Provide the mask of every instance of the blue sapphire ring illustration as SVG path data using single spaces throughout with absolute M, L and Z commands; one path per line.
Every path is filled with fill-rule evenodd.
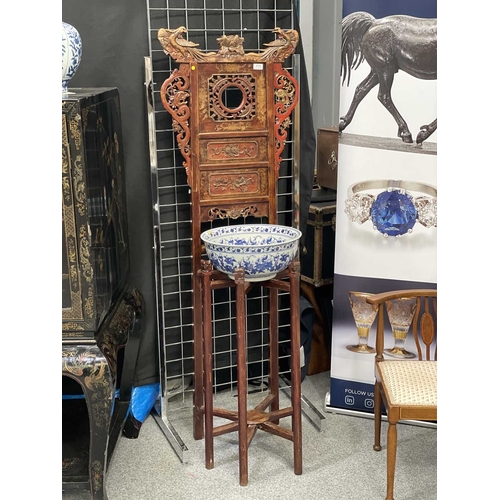
M 370 220 L 374 228 L 386 237 L 399 237 L 405 234 L 410 234 L 417 222 L 426 228 L 437 228 L 437 188 L 431 185 L 418 182 L 398 180 L 370 180 L 352 184 L 348 189 L 348 196 L 345 203 L 345 212 L 351 222 L 362 224 Z M 383 190 L 377 195 L 365 191 Z

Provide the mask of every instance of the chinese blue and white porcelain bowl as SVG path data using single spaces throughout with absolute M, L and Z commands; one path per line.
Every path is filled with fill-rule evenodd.
M 62 22 L 62 93 L 68 93 L 68 84 L 78 68 L 82 57 L 82 41 L 79 32 L 70 24 Z
M 227 274 L 230 278 L 234 280 L 234 271 L 239 268 L 243 268 L 245 272 L 245 280 L 252 282 L 268 280 L 276 276 L 276 274 L 286 269 L 297 255 L 299 242 L 302 233 L 297 229 L 285 226 L 269 224 L 249 224 L 230 226 L 207 230 L 201 234 L 201 238 L 205 244 L 207 256 L 216 269 Z

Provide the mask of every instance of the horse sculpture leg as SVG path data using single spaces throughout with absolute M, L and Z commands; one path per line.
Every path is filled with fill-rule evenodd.
M 391 90 L 394 78 L 394 73 L 390 72 L 383 72 L 379 74 L 379 79 L 380 83 L 379 88 L 378 99 L 391 114 L 398 125 L 398 137 L 402 138 L 403 142 L 408 143 L 412 143 L 413 139 L 406 122 L 396 108 L 392 100 L 391 94 Z
M 434 133 L 437 128 L 437 117 L 434 121 L 427 125 L 424 125 L 420 127 L 420 131 L 417 136 L 416 140 L 417 144 L 421 144 L 424 141 L 431 135 Z
M 339 121 L 339 131 L 342 132 L 351 122 L 353 118 L 355 112 L 358 106 L 363 99 L 368 93 L 371 89 L 379 83 L 378 77 L 372 70 L 367 77 L 358 85 L 355 91 L 354 96 L 348 111 L 345 116 L 341 117 Z

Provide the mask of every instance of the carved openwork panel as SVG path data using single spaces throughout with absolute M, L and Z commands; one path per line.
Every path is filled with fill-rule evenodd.
M 269 118 L 267 112 L 268 106 L 273 106 L 268 101 L 267 87 L 272 84 L 272 74 L 266 75 L 265 65 L 261 63 L 251 63 L 233 64 L 226 63 L 217 65 L 211 64 L 200 64 L 198 68 L 198 78 L 199 132 L 222 132 L 267 131 Z
M 252 74 L 212 74 L 208 79 L 208 98 L 207 102 L 209 110 L 209 117 L 214 121 L 235 121 L 252 120 L 256 114 L 256 92 L 255 79 Z
M 243 207 L 213 208 L 211 214 L 220 213 L 219 217 L 252 215 L 267 216 L 276 210 L 276 180 L 290 122 L 290 116 L 298 101 L 297 82 L 282 65 L 283 61 L 293 53 L 298 42 L 298 33 L 294 30 L 273 29 L 278 37 L 259 53 L 245 52 L 243 46 L 244 38 L 237 35 L 223 35 L 217 39 L 221 49 L 217 52 L 203 52 L 193 43 L 183 37 L 188 31 L 183 27 L 175 29 L 160 29 L 157 36 L 166 54 L 178 62 L 179 66 L 163 84 L 161 90 L 161 99 L 165 108 L 171 115 L 178 145 L 184 160 L 188 182 L 191 187 L 196 212 L 198 201 L 205 203 L 211 201 L 232 203 L 236 197 L 240 202 L 245 199 L 256 203 L 249 211 Z M 207 218 L 203 207 L 201 221 Z M 221 173 L 225 166 L 232 171 Z M 215 174 L 206 171 L 217 169 Z

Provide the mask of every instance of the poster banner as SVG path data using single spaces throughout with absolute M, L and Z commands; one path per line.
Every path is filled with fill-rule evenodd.
M 343 7 L 340 105 L 336 229 L 333 300 L 331 373 L 328 408 L 373 413 L 375 316 L 370 328 L 356 326 L 354 316 L 362 305 L 364 294 L 400 289 L 437 288 L 437 0 L 424 0 L 417 3 L 383 0 L 344 0 Z M 411 359 L 416 351 L 410 334 L 405 341 L 402 359 Z M 390 328 L 385 333 L 385 345 L 390 348 L 394 341 Z

